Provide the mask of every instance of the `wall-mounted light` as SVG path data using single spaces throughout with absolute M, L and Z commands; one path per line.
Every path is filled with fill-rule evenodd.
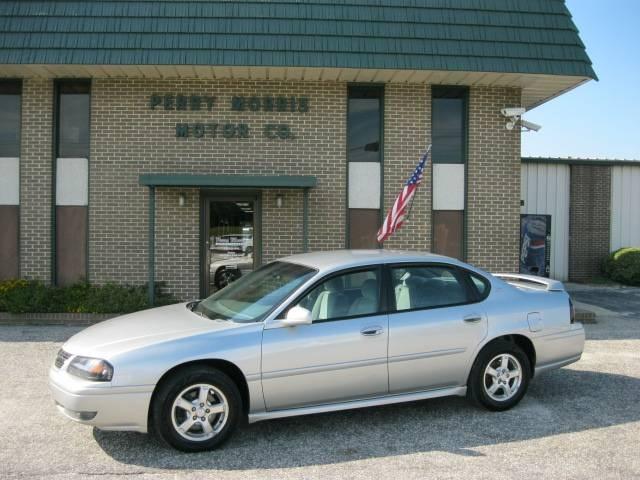
M 181 192 L 179 195 L 178 199 L 178 203 L 180 207 L 183 207 L 185 204 L 185 193 Z
M 282 195 L 277 195 L 276 198 L 276 206 L 279 208 L 281 208 L 283 204 L 283 199 Z

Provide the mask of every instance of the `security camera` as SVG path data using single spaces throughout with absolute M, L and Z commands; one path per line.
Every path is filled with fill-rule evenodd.
M 520 123 L 522 127 L 523 127 L 529 131 L 533 131 L 537 132 L 543 127 L 539 125 L 522 119 L 520 119 Z
M 524 108 L 505 108 L 501 110 L 502 115 L 506 117 L 519 117 L 523 115 L 526 111 L 526 109 Z

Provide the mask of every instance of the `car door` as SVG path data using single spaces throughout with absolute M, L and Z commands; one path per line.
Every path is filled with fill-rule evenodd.
M 293 327 L 282 326 L 277 320 L 264 326 L 262 346 L 262 386 L 267 410 L 273 410 L 358 399 L 388 393 L 387 349 L 388 337 L 388 317 L 383 306 L 382 271 L 381 266 L 340 272 L 322 279 L 292 304 L 306 308 L 311 312 L 312 323 Z
M 480 278 L 472 279 L 466 271 L 450 265 L 430 264 L 389 266 L 392 310 L 389 317 L 389 384 L 391 393 L 416 391 L 464 385 L 467 367 L 476 347 L 487 334 L 487 320 L 482 301 L 483 296 L 474 282 L 483 282 Z M 488 293 L 489 284 L 482 283 Z

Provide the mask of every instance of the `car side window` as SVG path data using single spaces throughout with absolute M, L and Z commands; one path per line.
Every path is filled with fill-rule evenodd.
M 464 274 L 457 269 L 444 266 L 408 266 L 404 267 L 393 267 L 391 271 L 392 285 L 395 296 L 396 311 L 431 308 L 468 303 L 474 301 L 466 286 Z
M 479 300 L 484 300 L 488 296 L 489 292 L 490 286 L 489 282 L 485 279 L 475 274 L 469 273 L 469 276 L 478 294 Z
M 380 306 L 380 281 L 378 269 L 370 269 L 334 276 L 324 281 L 314 288 L 299 301 L 298 305 L 307 309 L 311 312 L 313 322 L 377 314 Z

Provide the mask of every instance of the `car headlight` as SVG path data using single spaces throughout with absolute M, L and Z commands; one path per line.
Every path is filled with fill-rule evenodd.
M 80 356 L 76 356 L 70 363 L 66 371 L 71 374 L 90 381 L 111 381 L 113 374 L 113 366 L 107 361 L 100 359 Z

